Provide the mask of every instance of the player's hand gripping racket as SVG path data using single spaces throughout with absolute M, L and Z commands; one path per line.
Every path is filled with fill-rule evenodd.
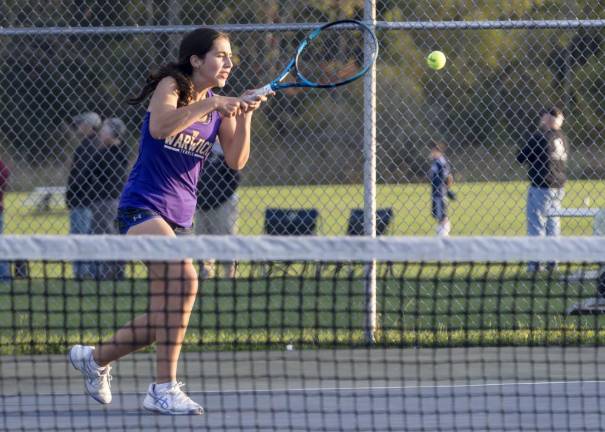
M 263 96 L 276 91 L 294 87 L 305 88 L 331 88 L 347 84 L 363 76 L 371 67 L 376 60 L 378 53 L 378 43 L 375 34 L 367 25 L 355 20 L 340 20 L 322 26 L 314 30 L 300 43 L 295 54 L 278 77 L 265 86 L 255 90 L 249 96 Z M 283 81 L 291 72 L 295 81 Z M 366 53 L 364 44 L 367 39 L 369 48 Z

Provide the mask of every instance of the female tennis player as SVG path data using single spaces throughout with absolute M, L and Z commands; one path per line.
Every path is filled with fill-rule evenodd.
M 140 94 L 128 102 L 136 105 L 152 95 L 143 123 L 138 157 L 121 195 L 118 213 L 119 232 L 131 235 L 157 235 L 172 236 L 190 233 L 196 204 L 196 189 L 200 170 L 218 135 L 228 166 L 237 170 L 243 168 L 249 158 L 251 118 L 254 112 L 266 98 L 245 93 L 240 97 L 225 97 L 214 94 L 210 89 L 224 86 L 233 66 L 229 35 L 207 28 L 199 28 L 187 34 L 180 44 L 178 62 L 168 64 L 151 74 Z M 136 318 L 117 331 L 113 338 L 94 347 L 75 345 L 69 350 L 69 361 L 84 375 L 86 392 L 97 401 L 104 404 L 111 403 L 110 378 L 111 362 L 148 345 L 156 342 L 156 382 L 150 385 L 142 406 L 148 410 L 171 415 L 203 415 L 203 408 L 181 390 L 183 384 L 177 381 L 177 364 L 198 287 L 197 273 L 190 260 L 180 263 L 154 263 L 148 265 L 150 281 L 150 302 L 148 312 Z

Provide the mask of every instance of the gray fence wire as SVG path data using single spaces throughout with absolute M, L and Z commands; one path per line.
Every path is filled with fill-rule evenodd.
M 515 154 L 537 127 L 537 112 L 543 108 L 558 104 L 567 115 L 563 128 L 571 142 L 564 208 L 605 207 L 604 120 L 604 60 L 602 50 L 605 10 L 598 2 L 564 1 L 538 2 L 409 2 L 389 1 L 378 4 L 376 28 L 381 47 L 376 76 L 376 207 L 393 209 L 387 233 L 401 235 L 430 235 L 434 232 L 428 179 L 430 145 L 437 141 L 447 144 L 447 155 L 452 163 L 458 200 L 449 204 L 454 235 L 524 235 L 527 169 L 515 161 Z M 71 120 L 80 113 L 94 111 L 103 118 L 120 117 L 128 127 L 125 140 L 134 158 L 145 107 L 129 107 L 124 100 L 138 90 L 149 68 L 173 58 L 181 34 L 197 25 L 213 25 L 229 31 L 238 63 L 223 94 L 237 94 L 266 83 L 285 62 L 297 40 L 317 24 L 340 18 L 364 19 L 364 1 L 273 1 L 227 2 L 149 1 L 94 1 L 87 2 L 55 1 L 52 9 L 37 1 L 4 1 L 0 7 L 0 119 L 0 157 L 12 169 L 5 201 L 4 228 L 7 233 L 68 233 L 69 218 L 62 194 L 78 141 Z M 364 208 L 364 85 L 361 81 L 334 91 L 294 91 L 280 93 L 255 116 L 252 156 L 240 186 L 238 231 L 243 234 L 263 234 L 266 208 L 315 208 L 320 213 L 316 233 L 323 235 L 346 235 L 354 208 Z M 592 234 L 592 218 L 564 218 L 563 234 Z M 447 66 L 439 72 L 428 69 L 423 58 L 435 48 L 447 54 Z

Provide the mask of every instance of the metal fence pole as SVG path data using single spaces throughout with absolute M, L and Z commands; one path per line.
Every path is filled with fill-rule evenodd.
M 364 235 L 372 237 L 376 237 L 376 68 L 374 64 L 364 79 Z M 365 330 L 367 343 L 375 343 L 376 319 L 376 260 L 367 263 L 365 271 L 366 315 L 366 323 Z M 365 0 L 364 20 L 375 30 L 376 21 L 376 7 L 375 0 Z M 366 56 L 371 55 L 368 41 L 366 39 Z

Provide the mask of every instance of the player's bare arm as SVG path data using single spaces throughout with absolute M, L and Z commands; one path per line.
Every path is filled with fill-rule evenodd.
M 162 139 L 175 134 L 185 129 L 201 118 L 206 117 L 211 111 L 218 111 L 225 117 L 235 116 L 242 107 L 242 102 L 239 98 L 220 96 L 216 96 L 206 99 L 205 94 L 197 101 L 185 106 L 177 108 L 178 96 L 176 81 L 171 77 L 165 77 L 158 85 L 151 98 L 148 111 L 151 113 L 150 122 L 150 132 L 153 137 L 157 139 Z

